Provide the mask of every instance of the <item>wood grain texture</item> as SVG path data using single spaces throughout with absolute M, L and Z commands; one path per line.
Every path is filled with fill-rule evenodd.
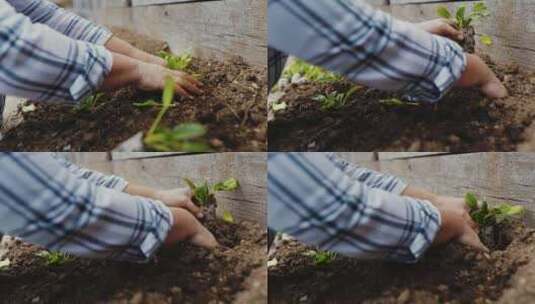
M 185 186 L 182 178 L 186 177 L 198 182 L 205 180 L 214 183 L 233 176 L 240 181 L 241 188 L 235 192 L 221 192 L 216 195 L 220 206 L 218 212 L 229 210 L 237 220 L 249 220 L 266 226 L 267 200 L 266 186 L 267 153 L 221 153 L 190 155 L 173 155 L 165 154 L 158 158 L 155 154 L 147 155 L 133 155 L 129 153 L 123 157 L 114 153 L 115 160 L 111 160 L 110 154 L 103 152 L 80 153 L 72 152 L 63 154 L 76 164 L 108 174 L 113 174 L 121 176 L 130 182 L 137 183 L 160 189 L 164 189 Z
M 535 153 L 476 153 L 474 154 L 446 155 L 407 159 L 387 160 L 376 162 L 361 163 L 361 164 L 382 172 L 393 174 L 400 177 L 411 185 L 419 186 L 439 194 L 463 197 L 466 192 L 473 192 L 486 199 L 492 204 L 507 202 L 524 205 L 527 211 L 526 218 L 530 225 L 535 225 Z
M 100 0 L 90 0 L 80 12 L 87 17 L 102 25 L 123 27 L 167 42 L 174 52 L 190 51 L 196 56 L 203 58 L 229 59 L 239 55 L 249 63 L 258 66 L 265 67 L 267 63 L 267 1 L 249 0 L 235 0 L 213 1 L 137 7 L 113 7 L 103 8 L 99 4 Z

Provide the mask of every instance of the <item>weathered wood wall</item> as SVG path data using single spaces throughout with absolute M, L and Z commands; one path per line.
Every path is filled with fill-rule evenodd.
M 363 153 L 359 153 L 352 156 L 344 153 L 339 156 L 376 170 L 392 174 L 400 177 L 409 184 L 419 186 L 442 195 L 458 196 L 463 197 L 466 192 L 473 192 L 488 200 L 490 204 L 505 202 L 524 205 L 527 211 L 526 220 L 530 225 L 535 226 L 535 153 L 481 153 L 450 155 L 431 155 L 425 154 L 409 157 L 403 153 L 399 153 L 399 158 L 393 153 L 384 154 L 379 152 L 379 161 L 365 160 L 366 158 L 371 159 L 371 153 L 367 156 Z
M 493 45 L 489 47 L 481 44 L 478 38 L 478 47 L 480 51 L 491 56 L 494 61 L 504 64 L 515 63 L 525 70 L 535 70 L 535 1 L 531 0 L 487 0 L 486 2 L 491 12 L 491 16 L 476 24 L 476 33 L 485 34 L 493 37 Z M 392 14 L 397 17 L 408 21 L 415 22 L 437 18 L 436 9 L 438 5 L 446 5 L 452 9 L 464 4 L 471 6 L 475 1 L 396 0 L 370 0 L 371 4 L 376 6 Z
M 230 211 L 237 220 L 248 220 L 257 222 L 262 225 L 266 225 L 266 175 L 267 161 L 265 153 L 223 153 L 188 155 L 174 154 L 163 154 L 158 157 L 153 154 L 137 155 L 130 153 L 124 155 L 103 153 L 70 153 L 66 154 L 72 161 L 82 166 L 110 174 L 114 174 L 124 177 L 129 181 L 163 189 L 185 186 L 183 182 L 184 177 L 190 178 L 195 181 L 207 180 L 211 182 L 216 182 L 231 177 L 236 177 L 240 182 L 241 186 L 238 192 L 222 192 L 217 194 L 218 202 L 220 206 L 219 212 L 226 210 Z
M 251 64 L 264 67 L 267 63 L 267 18 L 266 14 L 267 6 L 266 1 L 252 0 L 228 0 L 170 4 L 166 5 L 146 5 L 132 7 L 128 7 L 128 1 L 122 0 L 105 1 L 101 0 L 74 0 L 75 11 L 103 25 L 122 27 L 162 40 L 166 41 L 174 52 L 190 51 L 197 56 L 207 58 L 229 59 L 238 55 L 242 57 Z M 135 2 L 140 5 L 143 1 Z

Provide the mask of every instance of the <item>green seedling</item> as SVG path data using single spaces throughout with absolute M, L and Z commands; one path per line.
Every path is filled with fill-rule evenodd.
M 465 201 L 470 210 L 470 215 L 475 222 L 481 227 L 491 226 L 515 219 L 520 218 L 524 212 L 524 207 L 517 205 L 512 205 L 505 203 L 501 204 L 496 207 L 490 207 L 486 201 L 480 201 L 474 193 L 467 193 L 465 196 Z
M 239 181 L 234 178 L 230 178 L 224 181 L 211 185 L 206 181 L 197 184 L 190 180 L 191 179 L 184 178 L 184 180 L 192 192 L 194 202 L 202 206 L 206 206 L 215 201 L 215 193 L 221 191 L 225 191 L 230 192 L 235 190 L 240 187 Z
M 323 265 L 327 265 L 331 263 L 335 260 L 337 256 L 336 253 L 334 253 L 326 251 L 322 251 L 310 250 L 303 255 L 307 256 L 311 256 L 315 264 L 319 266 Z
M 95 94 L 87 97 L 76 106 L 74 107 L 74 111 L 77 112 L 90 112 L 97 109 L 99 107 L 103 105 L 103 104 L 97 106 L 99 99 L 105 94 L 101 93 L 97 93 Z
M 168 52 L 162 51 L 161 51 L 157 54 L 166 61 L 167 65 L 168 68 L 174 70 L 186 71 L 188 67 L 189 67 L 192 60 L 192 58 L 191 54 L 186 53 L 179 55 L 175 55 Z
M 285 102 L 281 102 L 277 103 L 273 103 L 272 106 L 273 111 L 277 112 L 278 111 L 285 110 L 287 107 L 287 103 Z
M 283 77 L 290 79 L 296 74 L 301 76 L 308 80 L 308 81 L 324 83 L 334 82 L 343 80 L 343 77 L 337 74 L 323 70 L 324 69 L 309 64 L 302 60 L 297 59 L 285 69 L 283 73 Z
M 473 23 L 478 21 L 489 16 L 490 13 L 485 3 L 475 3 L 472 8 L 472 11 L 467 13 L 467 5 L 461 5 L 458 7 L 454 17 L 446 6 L 439 6 L 437 9 L 437 15 L 443 18 L 454 21 L 458 29 L 466 29 L 472 26 Z M 482 35 L 480 38 L 480 42 L 488 46 L 492 45 L 493 42 L 491 37 L 487 35 Z
M 223 213 L 222 217 L 223 221 L 224 221 L 231 224 L 235 223 L 234 217 L 230 211 L 225 210 Z
M 73 260 L 73 258 L 71 255 L 59 252 L 53 252 L 43 251 L 39 253 L 36 255 L 42 258 L 43 258 L 47 266 L 57 266 L 62 265 Z
M 391 107 L 416 107 L 420 106 L 420 104 L 415 102 L 410 102 L 401 100 L 397 98 L 389 98 L 391 99 L 387 99 L 379 100 L 379 103 Z
M 352 94 L 362 87 L 356 86 L 344 93 L 339 93 L 336 91 L 329 93 L 326 95 L 320 95 L 313 97 L 313 100 L 320 102 L 320 109 L 326 111 L 339 109 L 345 106 Z
M 133 103 L 134 106 L 140 108 L 159 108 L 163 105 L 152 99 L 150 99 L 143 102 Z
M 203 137 L 206 133 L 206 129 L 203 125 L 196 123 L 186 123 L 176 126 L 172 129 L 164 128 L 159 128 L 160 123 L 167 110 L 173 105 L 174 89 L 174 82 L 171 77 L 167 77 L 162 97 L 162 103 L 158 104 L 161 108 L 157 116 L 143 140 L 146 146 L 156 151 L 170 152 L 174 151 L 191 152 L 201 152 L 210 151 L 210 148 Z

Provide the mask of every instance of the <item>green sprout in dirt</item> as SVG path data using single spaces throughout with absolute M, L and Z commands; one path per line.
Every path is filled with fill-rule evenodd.
M 161 51 L 157 54 L 166 61 L 167 65 L 168 68 L 174 70 L 186 71 L 190 64 L 192 60 L 192 58 L 191 54 L 186 53 L 179 55 L 175 55 L 168 52 L 162 51 Z
M 102 93 L 94 93 L 96 94 L 87 97 L 76 106 L 74 107 L 74 111 L 77 112 L 90 112 L 94 110 L 103 105 L 103 104 L 97 106 L 98 102 L 104 94 Z
M 318 250 L 318 251 L 314 250 L 310 250 L 303 255 L 307 256 L 311 256 L 315 264 L 319 266 L 323 265 L 327 265 L 331 263 L 335 260 L 337 256 L 336 253 L 332 253 L 332 252 Z
M 161 109 L 146 135 L 144 141 L 146 146 L 156 151 L 168 152 L 172 151 L 193 152 L 202 152 L 209 151 L 210 148 L 203 138 L 206 133 L 206 129 L 203 125 L 196 123 L 185 123 L 176 126 L 172 129 L 158 127 L 164 115 L 173 104 L 174 90 L 174 80 L 170 77 L 166 77 L 165 86 L 162 97 Z
M 325 95 L 320 95 L 313 97 L 313 100 L 320 102 L 320 107 L 322 111 L 336 110 L 344 107 L 347 103 L 352 94 L 362 87 L 356 86 L 344 93 L 339 93 L 336 91 L 329 93 Z
M 290 79 L 296 74 L 301 76 L 308 80 L 308 81 L 326 83 L 339 81 L 343 80 L 343 77 L 337 74 L 323 70 L 322 68 L 309 64 L 302 60 L 297 59 L 286 68 L 283 73 L 283 77 Z
M 234 178 L 230 178 L 224 181 L 211 185 L 206 181 L 196 184 L 189 179 L 184 178 L 184 180 L 192 191 L 193 197 L 194 202 L 200 205 L 207 205 L 213 202 L 214 197 L 215 193 L 221 191 L 225 191 L 229 192 L 234 191 L 240 186 L 239 181 Z
M 472 12 L 467 12 L 467 5 L 460 5 L 457 9 L 454 17 L 446 6 L 439 6 L 437 9 L 437 15 L 443 18 L 454 21 L 457 28 L 463 30 L 467 29 L 471 27 L 473 23 L 478 21 L 489 16 L 490 13 L 485 3 L 475 3 L 472 8 Z M 492 45 L 492 38 L 487 35 L 481 35 L 481 42 L 486 45 Z
M 397 98 L 392 98 L 388 99 L 378 100 L 380 101 L 378 102 L 386 106 L 393 107 L 416 107 L 420 106 L 420 104 L 415 102 L 410 102 L 401 100 Z
M 51 266 L 57 266 L 62 265 L 73 260 L 72 256 L 68 254 L 59 252 L 53 252 L 43 251 L 39 253 L 38 252 L 37 256 L 42 257 L 45 262 L 46 265 Z
M 472 193 L 467 193 L 465 197 L 465 201 L 468 206 L 470 210 L 470 214 L 473 220 L 481 227 L 491 226 L 495 225 L 518 218 L 522 216 L 524 212 L 524 207 L 517 205 L 512 205 L 504 203 L 496 207 L 490 207 L 486 201 L 481 201 Z

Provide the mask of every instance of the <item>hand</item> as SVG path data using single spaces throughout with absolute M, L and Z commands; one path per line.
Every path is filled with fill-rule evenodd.
M 170 209 L 173 215 L 173 225 L 170 230 L 164 243 L 170 245 L 179 241 L 188 241 L 195 245 L 208 248 L 213 248 L 219 245 L 213 235 L 188 211 L 184 209 L 171 207 Z
M 468 213 L 468 208 L 463 199 L 443 197 L 432 203 L 438 208 L 441 215 L 442 223 L 440 229 L 435 238 L 434 243 L 436 245 L 447 243 L 451 241 L 457 241 L 461 243 L 472 247 L 479 251 L 485 252 L 489 251 L 479 238 L 476 231 L 478 225 L 473 221 Z
M 165 204 L 170 207 L 182 208 L 187 210 L 198 218 L 202 218 L 203 216 L 199 207 L 193 203 L 191 199 L 192 195 L 191 189 L 183 187 L 185 188 L 179 188 L 168 190 L 157 190 L 155 193 L 155 199 L 159 200 Z
M 198 94 L 202 93 L 201 86 L 202 88 L 202 83 L 186 73 L 179 71 L 174 71 L 166 68 L 160 65 L 146 63 L 139 61 L 138 64 L 138 70 L 140 78 L 137 84 L 137 87 L 142 90 L 149 91 L 164 90 L 165 80 L 167 76 L 172 76 L 175 81 L 175 89 L 180 95 L 191 98 L 191 94 Z
M 467 61 L 467 65 L 465 70 L 456 84 L 458 86 L 462 87 L 479 86 L 483 94 L 492 99 L 495 99 L 507 97 L 508 93 L 507 90 L 489 67 L 478 56 L 471 54 L 466 54 Z
M 453 40 L 460 41 L 464 40 L 464 36 L 462 31 L 458 30 L 455 26 L 455 22 L 453 20 L 443 19 L 435 19 L 415 24 L 419 27 L 425 31 L 429 32 L 429 33 L 449 38 Z

